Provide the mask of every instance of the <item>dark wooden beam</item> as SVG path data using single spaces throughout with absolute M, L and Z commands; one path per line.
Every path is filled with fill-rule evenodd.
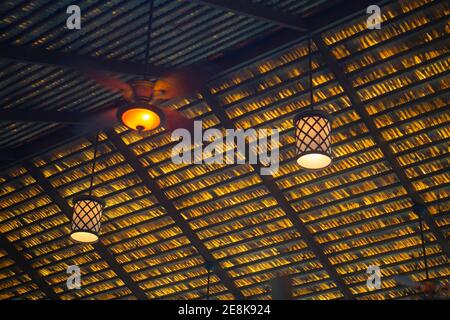
M 425 204 L 422 198 L 413 185 L 398 161 L 388 143 L 382 137 L 380 131 L 377 127 L 372 117 L 367 111 L 353 86 L 345 74 L 344 70 L 323 40 L 319 35 L 314 35 L 313 40 L 327 65 L 334 75 L 337 81 L 342 87 L 345 93 L 348 97 L 352 105 L 353 109 L 357 112 L 361 119 L 368 129 L 372 137 L 380 148 L 383 153 L 385 159 L 390 165 L 401 183 L 413 201 L 420 204 Z M 446 256 L 450 259 L 450 251 L 447 241 L 427 209 L 423 217 L 433 234 L 436 238 Z
M 177 226 L 181 229 L 183 233 L 189 240 L 206 262 L 214 262 L 215 259 L 195 232 L 190 227 L 187 221 L 182 216 L 164 193 L 163 191 L 149 175 L 144 167 L 143 167 L 138 158 L 130 148 L 128 148 L 119 135 L 113 130 L 108 130 L 106 133 L 109 140 L 117 149 L 122 155 L 138 176 L 151 191 L 161 206 L 165 208 L 167 213 L 174 221 Z M 230 291 L 236 299 L 244 299 L 243 295 L 230 276 L 220 266 L 216 266 L 214 271 L 223 283 Z
M 4 43 L 0 43 L 0 59 L 20 62 L 54 66 L 65 68 L 72 68 L 76 70 L 82 67 L 93 67 L 107 72 L 132 75 L 142 75 L 145 68 L 142 64 L 130 62 L 124 62 L 113 60 L 80 55 L 69 53 L 63 53 L 55 51 L 26 46 L 17 46 Z M 150 77 L 158 77 L 168 70 L 164 68 L 155 66 L 149 66 L 148 73 Z
M 101 241 L 91 244 L 103 260 L 107 262 L 110 267 L 129 289 L 137 299 L 147 300 L 148 298 L 144 291 L 135 283 L 131 277 L 115 259 L 113 255 L 105 245 Z M 71 221 L 72 219 L 72 209 L 65 200 L 44 176 L 38 168 L 30 161 L 27 160 L 22 162 L 23 165 L 30 175 L 35 179 L 46 195 L 50 197 L 54 203 L 58 206 L 64 215 Z
M 315 239 L 312 233 L 308 229 L 306 225 L 299 219 L 298 214 L 291 206 L 283 194 L 282 190 L 277 185 L 272 176 L 259 174 L 264 184 L 271 194 L 276 200 L 279 205 L 283 210 L 301 236 L 315 255 L 317 259 L 322 265 L 343 295 L 347 299 L 354 299 L 354 296 L 348 287 L 332 265 L 330 261 L 325 254 L 319 243 Z M 217 97 L 211 94 L 210 90 L 206 89 L 201 92 L 201 93 L 207 103 L 212 109 L 215 114 L 225 128 L 236 128 L 232 120 L 226 114 Z M 253 164 L 252 166 L 255 172 L 259 172 L 261 168 L 261 164 Z M 247 146 L 245 150 L 250 150 Z
M 224 74 L 231 72 L 251 63 L 259 60 L 264 57 L 269 56 L 299 40 L 299 32 L 287 29 L 282 30 L 278 29 L 274 29 L 263 37 L 258 38 L 255 40 L 240 44 L 238 48 L 226 50 L 209 58 L 209 61 L 220 70 L 214 78 L 219 78 Z
M 258 4 L 248 0 L 190 0 L 192 1 L 215 7 L 223 10 L 232 12 L 260 20 L 270 22 L 280 27 L 286 28 L 297 32 L 297 40 L 301 35 L 305 35 L 311 32 L 316 32 L 321 29 L 338 23 L 346 18 L 364 10 L 369 6 L 373 4 L 384 4 L 393 0 L 340 0 L 334 1 L 320 5 L 316 8 L 306 11 L 300 15 L 294 15 L 290 13 L 277 10 L 267 6 Z
M 24 272 L 28 274 L 32 280 L 39 288 L 49 299 L 58 300 L 60 299 L 53 289 L 51 287 L 36 270 L 32 267 L 31 262 L 27 260 L 19 250 L 0 232 L 0 247 L 6 251 L 8 255 L 8 258 L 12 259 L 20 268 Z
M 304 31 L 308 30 L 304 21 L 293 16 L 280 11 L 275 11 L 266 6 L 246 0 L 194 0 L 197 2 L 212 6 L 219 9 L 233 12 L 239 15 L 243 15 L 252 18 L 254 18 L 286 27 L 292 28 L 299 31 Z
M 343 1 L 338 1 L 332 4 L 327 4 L 322 11 L 322 6 L 314 11 L 305 13 L 305 16 L 300 17 L 274 10 L 268 7 L 247 1 L 219 0 L 204 1 L 198 0 L 203 3 L 255 18 L 262 19 L 293 30 L 280 30 L 275 28 L 263 38 L 256 41 L 242 43 L 233 49 L 226 51 L 226 59 L 224 54 L 209 57 L 205 63 L 214 62 L 224 71 L 230 68 L 239 66 L 247 61 L 269 53 L 294 41 L 298 40 L 300 35 L 306 35 L 307 29 L 316 31 L 338 22 L 345 18 L 362 10 L 375 1 L 371 0 L 346 0 L 344 5 Z M 137 63 L 120 61 L 88 56 L 42 49 L 33 47 L 12 45 L 7 43 L 0 43 L 0 59 L 26 63 L 47 65 L 78 69 L 81 66 L 93 66 L 107 72 L 130 75 L 141 75 L 145 65 Z M 151 77 L 158 77 L 167 72 L 167 68 L 156 66 L 150 66 L 149 73 Z

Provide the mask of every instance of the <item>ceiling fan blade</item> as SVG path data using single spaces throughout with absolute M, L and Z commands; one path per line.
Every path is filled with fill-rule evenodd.
M 132 87 L 127 83 L 117 78 L 111 74 L 103 71 L 99 69 L 92 65 L 88 65 L 75 62 L 74 65 L 81 74 L 85 76 L 85 77 L 98 83 L 98 84 L 111 91 L 120 93 L 126 101 L 131 101 L 134 99 L 134 95 Z
M 165 108 L 166 109 L 161 109 L 163 113 L 164 113 L 166 117 L 167 129 L 170 131 L 172 131 L 179 128 L 183 128 L 188 130 L 192 133 L 194 129 L 194 120 L 188 118 L 184 116 L 179 112 L 178 111 Z
M 185 67 L 173 72 L 167 74 L 155 82 L 154 91 L 154 98 L 158 100 L 169 100 L 175 98 L 185 97 L 193 94 L 198 91 L 207 84 L 208 80 L 212 78 L 216 74 L 218 69 L 212 64 L 205 64 L 207 65 Z
M 392 278 L 397 282 L 395 283 L 399 284 L 399 285 L 411 288 L 420 288 L 422 285 L 420 283 L 413 280 L 406 276 L 402 275 L 397 275 Z
M 84 72 L 87 78 L 93 80 L 107 89 L 111 90 L 111 91 L 120 93 L 126 101 L 132 101 L 134 98 L 133 89 L 128 83 L 124 82 L 110 74 L 108 74 L 98 71 L 90 71 L 88 72 Z

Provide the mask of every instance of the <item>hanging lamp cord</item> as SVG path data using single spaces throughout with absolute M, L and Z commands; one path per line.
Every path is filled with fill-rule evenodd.
M 91 173 L 89 191 L 89 195 L 92 195 L 92 191 L 93 187 L 94 178 L 96 163 L 98 147 L 99 136 L 99 132 L 97 131 L 96 135 L 96 139 L 94 143 L 94 151 L 92 168 Z
M 313 83 L 312 79 L 313 79 L 312 73 L 313 75 L 312 66 L 312 37 L 313 36 L 309 35 L 308 46 L 308 51 L 309 75 L 309 81 L 310 101 L 310 106 L 312 111 L 313 109 L 313 102 L 314 104 L 313 97 Z
M 148 77 L 149 72 L 149 68 L 150 48 L 151 37 L 152 23 L 152 19 L 154 7 L 154 1 L 152 0 L 150 1 L 149 2 L 149 15 L 147 31 L 147 37 L 145 53 L 144 62 L 145 66 L 144 77 L 147 80 L 149 80 L 149 75 Z

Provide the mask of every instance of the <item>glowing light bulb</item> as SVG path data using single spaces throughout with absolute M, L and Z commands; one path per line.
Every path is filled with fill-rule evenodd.
M 158 114 L 156 110 L 154 111 L 147 108 L 133 107 L 128 109 L 127 109 L 120 114 L 121 119 L 123 124 L 132 129 L 140 131 L 144 131 L 153 130 L 157 128 L 161 123 L 161 118 L 159 114 Z

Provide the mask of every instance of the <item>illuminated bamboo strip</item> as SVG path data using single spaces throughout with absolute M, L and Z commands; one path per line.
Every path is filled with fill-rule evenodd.
M 365 299 L 365 298 L 374 299 L 386 299 L 386 296 L 372 297 L 375 295 L 379 295 L 383 293 L 390 294 L 387 298 L 391 299 L 397 297 L 405 298 L 405 294 L 397 292 L 405 289 L 401 288 L 395 288 L 392 287 L 388 288 L 382 288 L 378 290 L 374 291 L 364 291 L 357 294 L 357 297 Z M 444 272 L 447 268 L 441 265 L 439 266 L 435 266 L 429 269 L 432 274 L 432 281 L 442 282 L 441 281 L 445 282 L 449 275 Z M 420 278 L 417 280 L 424 280 L 425 276 L 423 272 L 419 273 L 420 277 L 417 277 L 417 270 L 413 270 L 417 268 L 417 264 L 413 261 L 413 267 L 412 271 L 402 273 L 402 275 L 408 276 L 409 275 L 415 275 L 416 278 Z M 387 277 L 383 276 L 383 281 L 395 283 L 395 279 L 391 277 Z M 359 285 L 364 289 L 364 282 L 366 281 L 361 281 Z M 439 274 L 438 271 L 440 271 L 441 276 L 436 276 L 433 274 Z M 397 289 L 398 291 L 393 292 L 392 289 Z M 429 256 L 432 258 L 436 257 L 436 255 L 432 255 L 434 256 Z M 390 268 L 390 265 L 386 266 Z M 397 294 L 397 296 L 394 295 Z
M 430 30 L 437 25 L 447 20 L 445 14 L 439 18 L 429 23 L 423 24 L 408 32 L 404 32 L 401 34 L 379 42 L 368 47 L 362 49 L 351 54 L 345 47 L 344 45 L 337 46 L 332 49 L 332 53 L 337 57 L 339 57 L 339 61 L 345 65 L 348 61 L 354 58 L 363 56 L 369 53 L 374 52 L 374 50 L 379 50 L 386 46 L 399 41 L 405 41 L 405 38 L 409 38 L 419 32 Z M 390 54 L 383 55 L 383 60 L 388 59 L 391 55 L 395 55 L 400 52 L 390 52 Z M 347 67 L 343 68 L 348 72 L 355 71 L 355 69 Z M 360 67 L 364 69 L 365 65 Z M 394 49 L 392 46 L 389 50 Z M 344 52 L 345 56 L 342 56 Z M 375 61 L 371 61 L 372 64 Z
M 51 287 L 47 283 L 38 272 L 34 270 L 29 261 L 16 249 L 12 243 L 10 243 L 4 235 L 0 233 L 0 242 L 1 248 L 5 250 L 8 254 L 17 264 L 21 269 L 29 275 L 40 289 L 45 293 L 48 298 L 56 300 L 60 299 Z
M 414 256 L 410 253 L 420 253 L 421 249 L 421 244 L 419 239 L 418 241 L 418 235 L 413 234 L 409 234 L 399 238 L 390 239 L 387 241 L 381 241 L 373 245 L 374 248 L 379 249 L 376 254 L 366 257 L 362 254 L 356 259 L 350 260 L 343 262 L 335 263 L 335 266 L 344 274 L 346 278 L 359 274 L 363 278 L 364 276 L 365 266 L 372 265 L 387 265 L 387 262 L 394 262 L 399 265 L 403 265 L 404 261 L 408 258 L 414 261 Z M 439 250 L 439 244 L 434 242 L 426 244 L 432 249 L 426 249 L 431 253 L 442 258 L 442 265 L 446 265 L 445 257 Z M 398 241 L 403 241 L 403 247 L 397 248 L 398 244 Z M 385 251 L 378 248 L 383 245 Z M 370 250 L 366 248 L 365 252 L 369 252 Z M 348 270 L 356 269 L 356 271 L 350 271 Z M 431 235 L 428 231 L 427 236 Z M 355 266 L 361 266 L 358 268 Z

